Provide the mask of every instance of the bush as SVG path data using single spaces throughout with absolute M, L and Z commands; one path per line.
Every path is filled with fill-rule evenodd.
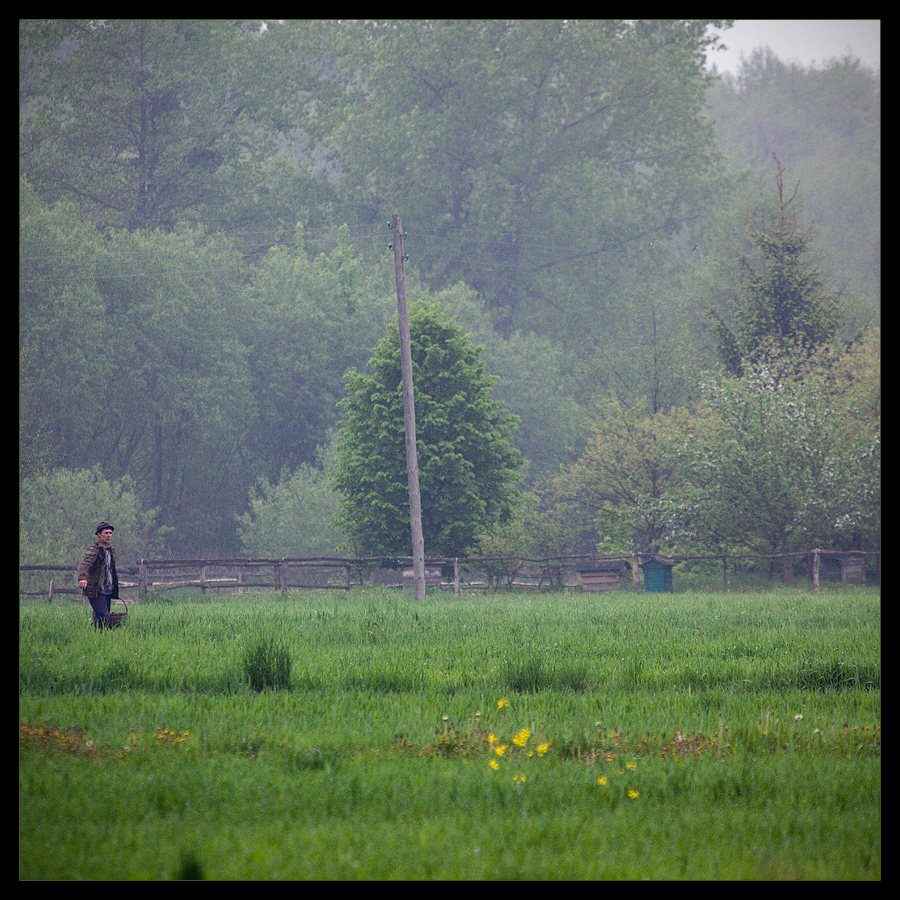
M 249 556 L 275 556 L 290 557 L 335 555 L 344 537 L 330 523 L 337 509 L 339 495 L 329 487 L 326 470 L 302 463 L 293 473 L 284 472 L 277 484 L 262 478 L 250 493 L 248 512 L 238 518 L 238 533 L 244 552 Z
M 35 474 L 21 481 L 19 515 L 20 565 L 49 565 L 72 564 L 73 572 L 88 546 L 95 540 L 94 529 L 99 522 L 105 520 L 115 525 L 114 544 L 119 567 L 135 565 L 142 556 L 151 556 L 172 529 L 156 525 L 158 510 L 146 508 L 140 499 L 137 485 L 128 475 L 116 480 L 108 480 L 98 465 L 91 469 L 73 470 L 58 468 Z

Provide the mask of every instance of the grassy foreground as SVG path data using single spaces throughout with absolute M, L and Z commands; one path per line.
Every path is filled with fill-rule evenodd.
M 19 871 L 22 879 L 705 879 L 878 879 L 881 875 L 880 778 L 880 590 L 860 588 L 811 593 L 801 590 L 707 594 L 504 594 L 456 598 L 430 593 L 424 604 L 396 591 L 314 592 L 207 600 L 169 595 L 132 607 L 126 627 L 99 635 L 88 626 L 89 612 L 73 604 L 23 604 L 20 611 Z

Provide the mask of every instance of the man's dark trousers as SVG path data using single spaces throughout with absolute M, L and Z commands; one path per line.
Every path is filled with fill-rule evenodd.
M 109 627 L 109 616 L 111 609 L 111 604 L 112 596 L 99 591 L 96 598 L 89 598 L 90 603 L 94 613 L 93 622 L 94 626 L 100 628 Z

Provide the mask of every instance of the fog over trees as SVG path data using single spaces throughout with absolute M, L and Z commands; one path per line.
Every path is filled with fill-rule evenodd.
M 19 275 L 20 521 L 22 563 L 66 563 L 101 518 L 117 522 L 127 554 L 303 556 L 359 545 L 372 497 L 354 512 L 339 448 L 350 446 L 348 412 L 397 314 L 389 217 L 404 218 L 409 302 L 444 310 L 452 337 L 475 349 L 491 386 L 489 405 L 519 423 L 491 437 L 498 458 L 523 460 L 515 493 L 487 506 L 496 516 L 473 516 L 460 546 L 583 548 L 586 534 L 607 549 L 749 548 L 878 547 L 880 501 L 880 75 L 849 56 L 808 68 L 783 62 L 762 47 L 732 77 L 709 74 L 710 24 L 726 35 L 728 23 L 705 20 L 327 21 L 20 20 L 20 270 Z

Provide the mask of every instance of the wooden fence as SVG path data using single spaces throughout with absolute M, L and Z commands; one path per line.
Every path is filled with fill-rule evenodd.
M 320 557 L 313 558 L 247 559 L 142 560 L 138 567 L 119 567 L 120 596 L 141 600 L 151 593 L 181 588 L 199 588 L 201 592 L 225 590 L 241 593 L 259 589 L 279 591 L 284 597 L 289 589 L 341 588 L 347 590 L 359 584 L 412 586 L 412 560 L 408 558 L 364 558 Z M 661 557 L 644 554 L 603 554 L 536 558 L 511 557 L 426 558 L 426 585 L 451 589 L 459 597 L 463 588 L 479 590 L 503 583 L 514 586 L 586 585 L 583 573 L 617 560 L 630 566 L 634 588 L 641 588 L 640 569 L 643 562 Z M 849 583 L 864 583 L 869 557 L 881 557 L 877 551 L 830 551 L 815 549 L 791 554 L 747 554 L 679 555 L 664 558 L 669 563 L 700 561 L 719 561 L 727 584 L 729 562 L 750 559 L 776 561 L 792 558 L 806 558 L 808 575 L 814 590 L 818 591 L 822 577 Z M 72 600 L 83 601 L 83 592 L 77 586 L 74 566 L 24 565 L 20 567 L 20 596 L 46 596 L 49 603 L 58 595 L 72 595 Z M 41 575 L 49 576 L 49 585 L 34 586 Z

